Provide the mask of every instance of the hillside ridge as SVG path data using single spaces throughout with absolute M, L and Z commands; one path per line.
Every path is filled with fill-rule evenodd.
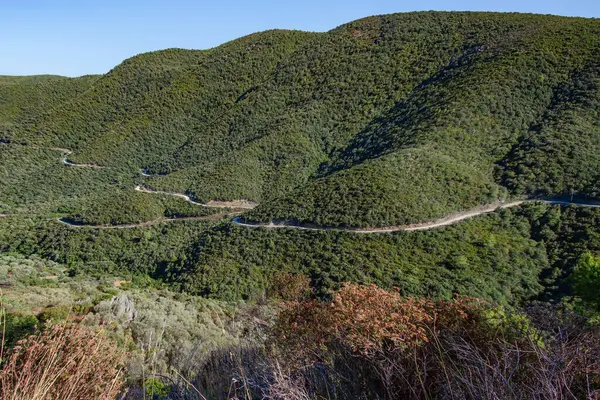
M 231 205 L 241 198 L 259 205 L 244 217 L 249 221 L 289 220 L 321 226 L 400 226 L 434 220 L 513 197 L 551 197 L 573 194 L 593 200 L 600 194 L 597 171 L 600 166 L 600 134 L 597 122 L 598 109 L 600 22 L 591 19 L 509 13 L 445 12 L 417 12 L 366 17 L 323 32 L 271 30 L 248 35 L 207 50 L 168 49 L 132 56 L 105 75 L 72 79 L 55 77 L 19 78 L 0 77 L 0 99 L 0 139 L 46 147 L 74 149 L 64 163 L 102 167 L 106 185 L 111 179 L 124 189 L 142 185 L 162 193 L 183 193 L 203 205 L 215 200 Z M 55 183 L 53 191 L 70 196 Z M 568 162 L 577 154 L 578 163 Z M 14 204 L 8 197 L 1 203 Z M 91 201 L 96 194 L 88 191 Z

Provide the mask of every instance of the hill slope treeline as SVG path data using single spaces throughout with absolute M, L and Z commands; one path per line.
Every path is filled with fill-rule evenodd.
M 131 173 L 144 169 L 154 175 L 146 179 L 148 187 L 188 193 L 201 201 L 243 199 L 255 200 L 262 204 L 245 218 L 257 220 L 280 218 L 330 225 L 378 226 L 418 222 L 514 195 L 522 196 L 568 194 L 597 197 L 600 160 L 599 104 L 600 70 L 600 24 L 598 20 L 517 14 L 423 12 L 377 16 L 355 21 L 325 33 L 270 31 L 250 35 L 203 52 L 174 49 L 139 55 L 122 63 L 104 76 L 73 79 L 46 77 L 21 79 L 0 78 L 0 130 L 10 140 L 75 149 L 72 161 L 95 163 Z

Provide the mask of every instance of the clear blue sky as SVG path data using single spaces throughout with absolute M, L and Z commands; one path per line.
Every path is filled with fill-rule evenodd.
M 600 0 L 421 0 L 417 1 L 387 0 L 306 0 L 300 1 L 278 0 L 213 0 L 161 0 L 80 0 L 76 1 L 54 0 L 0 0 L 0 75 L 56 74 L 70 76 L 106 72 L 123 60 L 138 53 L 172 47 L 205 49 L 253 32 L 276 28 L 325 31 L 347 22 L 370 15 L 421 10 L 471 10 L 528 12 L 574 16 L 600 17 Z

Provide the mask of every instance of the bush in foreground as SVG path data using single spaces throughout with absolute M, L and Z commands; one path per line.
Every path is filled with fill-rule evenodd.
M 554 309 L 535 307 L 524 313 L 515 313 L 477 299 L 458 297 L 452 301 L 440 301 L 402 297 L 399 293 L 387 291 L 374 286 L 347 285 L 334 294 L 331 302 L 306 301 L 293 304 L 280 314 L 273 334 L 281 355 L 288 354 L 284 365 L 287 369 L 284 382 L 296 399 L 299 388 L 309 398 L 448 399 L 600 399 L 600 336 L 598 330 L 587 325 L 585 319 Z
M 5 400 L 48 400 L 69 399 L 78 400 L 101 399 L 114 399 L 121 390 L 125 353 L 101 333 L 95 332 L 82 326 L 61 324 L 49 326 L 40 332 L 20 341 L 11 351 L 3 363 L 0 373 L 0 397 Z
M 478 299 L 459 297 L 451 301 L 404 297 L 397 292 L 384 290 L 377 287 L 346 284 L 326 302 L 312 299 L 287 302 L 271 329 L 270 346 L 221 350 L 199 364 L 189 366 L 188 377 L 196 373 L 196 378 L 171 386 L 170 398 L 187 400 L 231 398 L 298 399 L 499 399 L 598 399 L 600 395 L 600 332 L 584 318 L 552 306 L 534 306 L 520 312 L 514 312 Z

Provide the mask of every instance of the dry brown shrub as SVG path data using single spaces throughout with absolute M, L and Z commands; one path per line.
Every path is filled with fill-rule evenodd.
M 460 296 L 451 301 L 403 297 L 396 291 L 387 291 L 374 286 L 346 284 L 327 302 L 311 300 L 289 304 L 279 315 L 273 332 L 274 345 L 279 351 L 279 358 L 288 374 L 276 381 L 282 387 L 297 387 L 300 392 L 333 398 L 446 399 L 507 399 L 511 398 L 534 399 L 597 399 L 600 392 L 600 332 L 587 324 L 585 319 L 550 308 L 540 315 L 516 313 L 481 300 Z
M 447 329 L 465 325 L 479 307 L 479 300 L 461 297 L 451 302 L 407 297 L 403 297 L 396 291 L 388 291 L 373 285 L 344 284 L 333 296 L 332 301 L 328 303 L 312 300 L 291 304 L 280 313 L 274 332 L 277 339 L 285 342 L 286 347 L 293 347 L 300 353 L 306 355 L 308 351 L 315 350 L 335 338 L 343 340 L 355 351 L 365 355 L 381 351 L 385 347 L 400 348 L 422 344 L 429 341 L 431 332 L 441 328 Z
M 73 399 L 77 400 L 100 399 L 114 399 L 121 389 L 122 383 L 125 353 L 103 334 L 79 325 L 50 325 L 44 330 L 21 341 L 12 349 L 0 372 L 0 392 L 3 400 L 34 400 Z
M 277 272 L 272 276 L 269 288 L 269 297 L 285 301 L 299 301 L 307 298 L 311 294 L 310 282 L 309 278 L 302 274 L 293 274 L 285 272 Z
M 257 398 L 279 400 L 336 399 L 439 399 L 443 400 L 488 399 L 559 400 L 600 399 L 600 332 L 588 324 L 588 319 L 553 306 L 531 306 L 521 311 L 510 310 L 482 300 L 459 296 L 452 300 L 419 299 L 401 296 L 397 291 L 387 291 L 376 287 L 345 284 L 338 292 L 332 293 L 330 301 L 305 300 L 285 302 L 273 329 L 272 346 L 222 349 L 211 354 L 195 372 L 196 376 L 192 381 L 197 390 L 191 391 L 187 382 L 180 384 L 173 399 L 199 400 L 198 390 L 209 398 Z

